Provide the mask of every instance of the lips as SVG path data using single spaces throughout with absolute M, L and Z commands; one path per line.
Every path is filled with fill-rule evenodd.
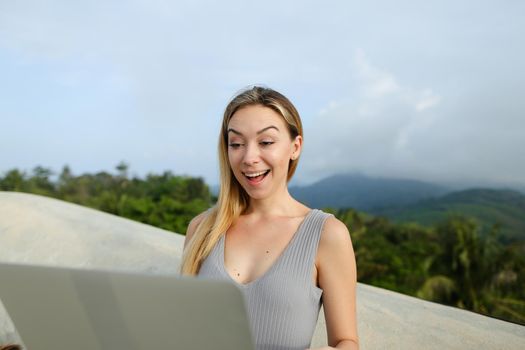
M 265 171 L 265 172 L 258 176 L 254 177 L 250 177 L 245 174 L 247 173 L 243 173 L 243 174 L 250 184 L 257 184 L 263 181 L 265 177 L 269 174 L 270 170 L 271 169 L 269 169 Z M 260 173 L 262 172 L 251 172 L 249 173 L 254 174 Z
M 265 169 L 267 170 L 253 171 L 243 172 L 243 176 L 244 174 L 246 177 L 250 177 L 246 175 L 249 174 L 258 174 L 265 173 L 269 171 L 271 169 Z M 261 174 L 263 175 L 265 174 Z

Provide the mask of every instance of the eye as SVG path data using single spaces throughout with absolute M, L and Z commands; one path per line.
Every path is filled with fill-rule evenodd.
M 262 141 L 261 144 L 265 146 L 268 146 L 274 143 L 275 142 L 269 141 Z
M 229 145 L 230 147 L 236 149 L 234 148 L 238 148 L 241 144 L 237 143 L 230 143 Z

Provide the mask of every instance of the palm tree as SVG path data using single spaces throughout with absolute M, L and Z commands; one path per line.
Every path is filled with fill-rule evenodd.
M 513 265 L 515 261 L 521 261 L 498 243 L 499 226 L 494 225 L 489 233 L 485 236 L 480 235 L 480 227 L 474 219 L 454 215 L 436 227 L 436 237 L 440 241 L 442 249 L 433 259 L 429 267 L 429 276 L 417 292 L 416 296 L 429 300 L 455 306 L 476 312 L 524 324 L 525 320 L 525 302 L 513 296 L 512 288 L 518 284 L 517 278 L 518 274 L 514 270 L 523 270 Z M 506 292 L 505 288 L 509 288 L 510 292 Z
M 476 311 L 481 309 L 479 292 L 489 284 L 493 273 L 493 261 L 487 261 L 492 260 L 495 256 L 494 252 L 487 250 L 487 243 L 479 236 L 479 226 L 474 219 L 458 216 L 452 216 L 436 227 L 436 234 L 442 248 L 435 258 L 430 268 L 434 273 L 422 286 L 417 294 L 435 301 L 445 301 L 456 306 Z

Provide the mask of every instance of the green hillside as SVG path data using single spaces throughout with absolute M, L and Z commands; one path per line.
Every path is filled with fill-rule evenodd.
M 451 192 L 450 189 L 434 184 L 416 180 L 372 177 L 360 174 L 338 174 L 330 176 L 308 186 L 293 186 L 288 189 L 293 197 L 311 207 L 320 208 L 324 207 L 343 208 L 352 208 L 363 211 L 368 211 L 395 205 L 409 205 L 424 199 L 435 198 Z
M 473 189 L 450 193 L 438 198 L 425 200 L 406 206 L 385 208 L 374 212 L 374 214 L 385 216 L 396 222 L 415 222 L 428 226 L 432 226 L 448 217 L 458 214 L 469 216 L 475 219 L 482 228 L 482 233 L 487 233 L 494 225 L 498 225 L 500 229 L 500 240 L 505 243 L 521 240 L 525 240 L 525 195 L 512 190 Z

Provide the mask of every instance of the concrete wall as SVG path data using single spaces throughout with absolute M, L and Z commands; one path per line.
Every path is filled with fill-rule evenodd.
M 0 192 L 0 261 L 58 266 L 137 271 L 150 273 L 177 274 L 181 256 L 184 237 L 180 235 L 95 210 L 53 199 L 24 193 Z M 525 327 L 479 315 L 466 311 L 437 304 L 359 283 L 357 289 L 358 308 L 357 313 L 361 349 L 525 349 Z M 0 301 L 0 344 L 11 341 L 20 342 L 19 336 Z M 311 347 L 326 346 L 326 331 L 322 309 Z

